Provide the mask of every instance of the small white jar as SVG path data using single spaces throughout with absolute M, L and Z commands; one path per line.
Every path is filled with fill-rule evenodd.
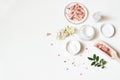
M 79 53 L 81 49 L 81 43 L 77 40 L 71 40 L 67 42 L 66 47 L 67 52 L 71 54 L 71 55 L 75 55 Z
M 93 14 L 93 18 L 95 22 L 97 22 L 101 20 L 102 18 L 103 17 L 101 12 L 96 12 Z
M 93 39 L 95 35 L 95 30 L 92 26 L 88 25 L 83 25 L 80 29 L 78 33 L 78 36 L 83 40 L 84 40 L 88 41 Z

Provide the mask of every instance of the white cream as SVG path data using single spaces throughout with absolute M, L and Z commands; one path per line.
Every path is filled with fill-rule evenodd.
M 69 41 L 66 46 L 66 49 L 70 54 L 75 55 L 79 53 L 81 48 L 80 42 L 76 40 L 71 40 L 73 41 Z
M 94 38 L 95 32 L 94 28 L 91 26 L 87 25 L 83 25 L 80 29 L 79 34 L 80 38 L 84 40 L 90 40 Z

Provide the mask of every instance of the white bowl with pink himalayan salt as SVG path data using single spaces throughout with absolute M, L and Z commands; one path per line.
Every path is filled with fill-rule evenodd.
M 83 22 L 87 19 L 88 13 L 88 12 L 85 6 L 82 4 L 78 2 L 73 2 L 71 3 L 70 3 L 65 7 L 64 14 L 67 20 L 72 23 L 74 24 L 78 24 Z

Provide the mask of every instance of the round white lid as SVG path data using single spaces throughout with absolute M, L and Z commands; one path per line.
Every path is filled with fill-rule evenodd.
M 115 29 L 113 25 L 108 23 L 104 24 L 103 24 L 101 28 L 101 32 L 105 37 L 109 38 L 113 36 L 115 32 Z

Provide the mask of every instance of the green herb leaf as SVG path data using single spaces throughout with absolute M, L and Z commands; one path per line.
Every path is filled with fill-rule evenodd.
M 92 60 L 91 66 L 95 65 L 93 66 L 97 67 L 101 67 L 103 70 L 105 68 L 105 64 L 108 62 L 103 59 L 99 59 L 101 58 L 95 54 L 93 54 L 93 58 L 89 57 L 88 58 L 91 62 Z
M 101 59 L 100 62 L 101 63 L 105 60 L 103 59 Z
M 95 60 L 93 58 L 89 57 L 87 58 L 90 60 Z
M 95 65 L 96 62 L 92 62 L 91 65 Z
M 97 56 L 96 59 L 96 61 L 99 61 L 99 56 Z
M 98 64 L 97 67 L 101 67 L 101 64 Z
M 106 68 L 104 67 L 106 66 L 102 66 L 102 69 Z
M 98 66 L 99 63 L 96 63 L 95 66 Z
M 104 65 L 108 62 L 105 61 L 103 61 L 102 64 Z
M 96 54 L 93 54 L 93 58 L 95 61 L 96 57 Z

